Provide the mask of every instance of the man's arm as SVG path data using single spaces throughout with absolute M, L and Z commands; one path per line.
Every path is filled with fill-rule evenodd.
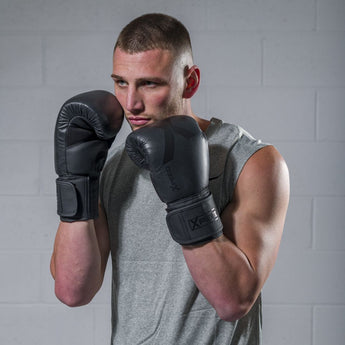
M 103 211 L 100 206 L 99 211 L 99 217 L 95 220 L 79 221 L 70 223 L 66 222 L 60 222 L 56 236 L 50 266 L 52 275 L 55 280 L 55 293 L 58 299 L 67 305 L 73 307 L 84 305 L 90 302 L 101 286 L 103 281 L 105 271 L 110 249 L 109 238 L 106 218 Z
M 281 155 L 272 146 L 268 146 L 255 153 L 246 163 L 240 175 L 235 188 L 233 199 L 223 212 L 220 219 L 216 210 L 216 206 L 208 188 L 209 160 L 208 144 L 198 125 L 191 117 L 181 116 L 173 116 L 136 130 L 128 136 L 126 142 L 127 153 L 137 165 L 149 170 L 152 182 L 160 199 L 167 204 L 167 224 L 173 239 L 182 245 L 184 255 L 192 276 L 199 289 L 215 309 L 221 318 L 232 321 L 238 319 L 247 313 L 257 298 L 275 262 L 283 229 L 289 198 L 289 180 L 287 167 Z
M 192 276 L 199 289 L 214 307 L 221 318 L 228 321 L 233 321 L 242 317 L 248 312 L 256 300 L 275 263 L 283 230 L 289 197 L 289 176 L 287 167 L 281 155 L 272 146 L 268 146 L 255 153 L 245 165 L 239 177 L 235 190 L 233 200 L 226 208 L 221 216 L 224 235 L 206 244 L 198 246 L 183 246 L 183 252 Z
M 59 112 L 56 123 L 54 137 L 55 159 L 55 169 L 58 176 L 56 181 L 57 191 L 57 209 L 61 221 L 57 231 L 51 263 L 51 271 L 55 281 L 55 294 L 61 301 L 70 306 L 77 306 L 89 303 L 101 286 L 109 253 L 109 241 L 107 225 L 105 214 L 99 204 L 99 178 L 107 156 L 108 151 L 122 125 L 123 117 L 123 109 L 113 94 L 102 90 L 95 90 L 76 95 L 65 102 Z

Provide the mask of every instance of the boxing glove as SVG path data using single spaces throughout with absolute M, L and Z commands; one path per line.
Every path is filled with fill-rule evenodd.
M 167 204 L 167 214 L 166 219 L 169 230 L 173 239 L 181 245 L 192 245 L 205 243 L 221 235 L 223 227 L 214 201 L 208 187 L 209 179 L 209 155 L 207 139 L 195 120 L 187 115 L 172 116 L 141 128 L 134 131 L 126 138 L 126 152 L 136 165 L 149 170 L 152 183 L 160 199 Z
M 62 106 L 57 118 L 55 129 L 55 169 L 58 176 L 56 180 L 57 200 L 57 211 L 62 221 L 71 222 L 75 221 L 93 219 L 98 216 L 99 175 L 104 165 L 108 151 L 118 132 L 121 127 L 123 119 L 123 110 L 114 95 L 106 91 L 96 90 L 77 95 L 66 101 Z

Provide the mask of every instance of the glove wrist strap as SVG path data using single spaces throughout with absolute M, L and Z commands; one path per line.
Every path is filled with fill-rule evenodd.
M 66 177 L 60 177 L 56 179 L 57 201 L 57 212 L 60 217 L 61 221 L 70 222 L 82 220 L 94 219 L 98 217 L 98 179 L 92 179 L 87 176 L 70 176 Z
M 192 245 L 205 243 L 217 238 L 223 234 L 222 230 L 223 226 L 218 213 L 213 197 L 207 189 L 207 194 L 200 198 L 200 197 L 193 201 L 189 198 L 184 204 L 183 200 L 173 204 L 168 205 L 166 220 L 172 238 L 181 245 Z

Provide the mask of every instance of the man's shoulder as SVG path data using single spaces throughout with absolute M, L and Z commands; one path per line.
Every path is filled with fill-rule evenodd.
M 268 145 L 258 150 L 249 158 L 243 175 L 247 175 L 251 179 L 256 179 L 260 177 L 266 178 L 272 178 L 274 179 L 281 176 L 281 174 L 287 172 L 287 165 L 284 159 L 278 150 L 272 145 Z
M 240 127 L 237 125 L 225 122 L 223 120 L 216 118 L 212 117 L 210 121 L 210 124 L 206 131 L 206 134 L 208 139 L 210 143 L 220 141 L 218 142 L 233 140 L 237 140 L 240 133 Z

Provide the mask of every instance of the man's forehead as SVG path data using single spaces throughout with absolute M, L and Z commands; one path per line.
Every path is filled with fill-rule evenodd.
M 175 65 L 175 59 L 171 51 L 167 50 L 159 49 L 148 50 L 143 52 L 133 53 L 129 53 L 117 48 L 114 53 L 113 64 L 113 72 L 118 75 L 129 73 L 129 72 L 134 73 L 170 73 Z
M 163 62 L 168 62 L 172 63 L 174 59 L 174 54 L 170 50 L 164 49 L 153 49 L 140 52 L 130 53 L 120 49 L 121 48 L 116 48 L 114 54 L 114 63 L 118 62 L 128 61 L 133 63 L 134 62 L 140 63 L 144 61 L 145 63 L 149 62 L 153 60 L 160 60 Z

